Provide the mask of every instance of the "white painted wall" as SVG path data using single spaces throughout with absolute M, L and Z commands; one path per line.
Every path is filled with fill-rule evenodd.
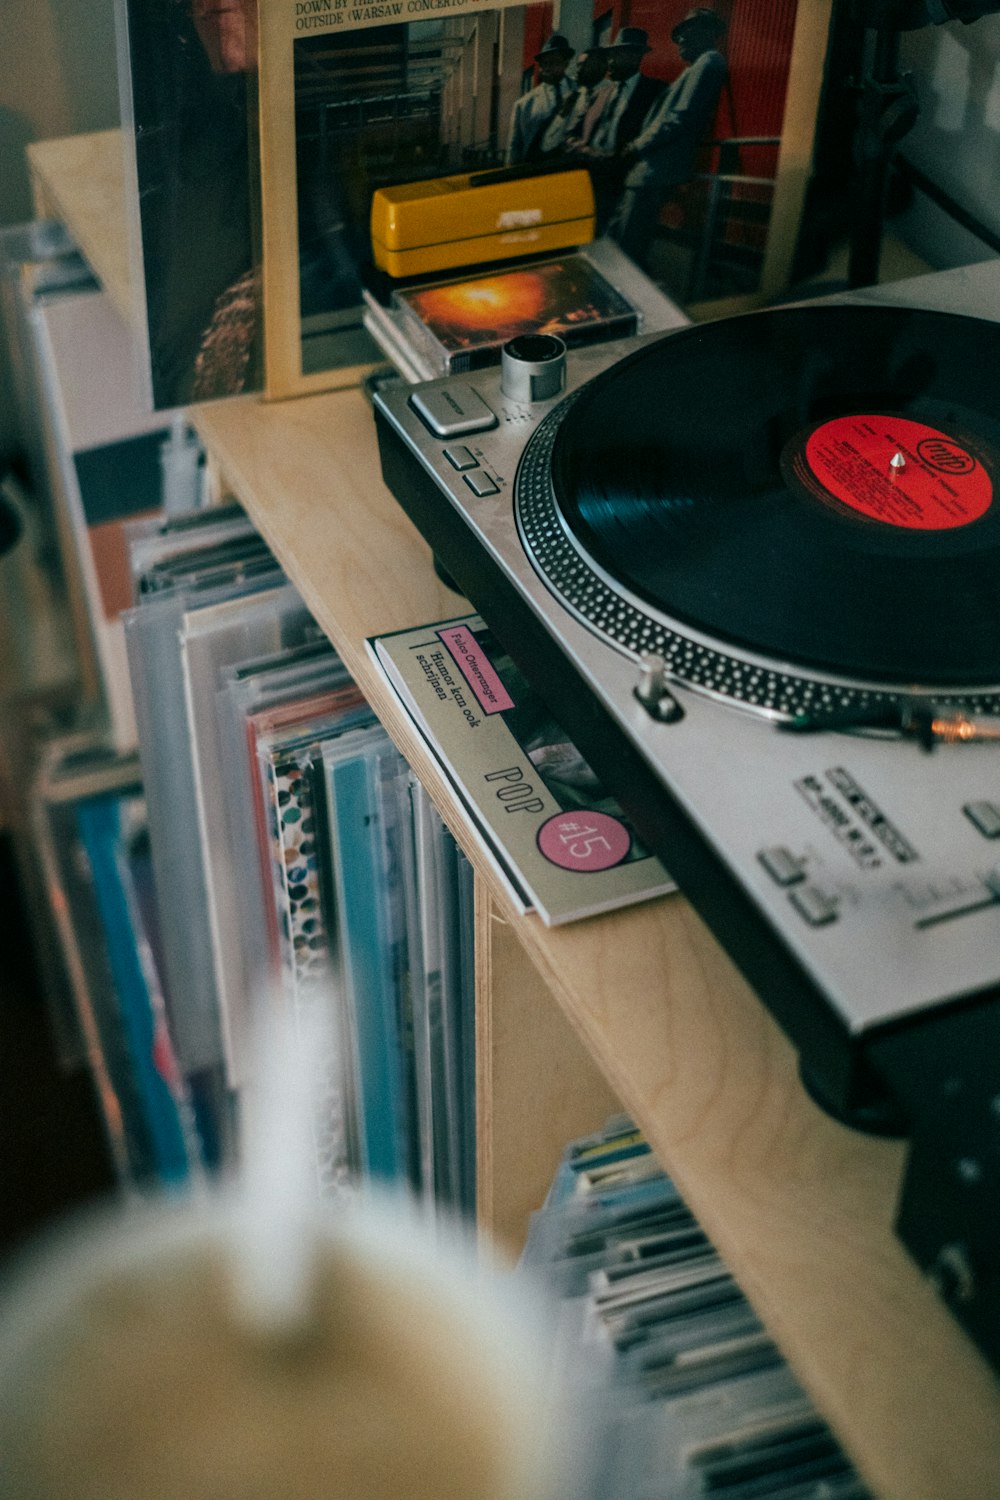
M 964 208 L 995 233 L 1000 235 L 1000 15 L 989 15 L 969 25 L 954 22 L 906 33 L 902 48 L 902 64 L 913 71 L 921 105 L 919 121 L 902 146 L 910 160 Z M 899 226 L 907 241 L 934 266 L 954 266 L 994 257 L 990 251 L 919 196 L 913 210 L 907 213 Z
M 31 217 L 31 197 L 24 149 L 29 142 L 113 127 L 119 120 L 114 31 L 114 0 L 0 0 L 0 226 L 22 222 Z M 17 436 L 13 419 L 5 350 L 0 347 L 0 456 L 16 446 Z

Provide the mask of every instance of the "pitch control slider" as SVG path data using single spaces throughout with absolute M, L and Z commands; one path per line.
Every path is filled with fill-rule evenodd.
M 914 740 L 929 752 L 940 744 L 992 743 L 1000 745 L 1000 719 L 973 718 L 965 714 L 942 712 L 931 705 L 903 699 L 878 702 L 869 708 L 859 707 L 817 713 L 807 712 L 779 722 L 777 727 L 786 732 L 807 734 L 834 731 L 876 730 Z

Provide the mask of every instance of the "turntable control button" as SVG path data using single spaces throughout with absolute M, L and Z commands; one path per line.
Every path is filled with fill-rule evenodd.
M 1000 806 L 990 801 L 981 800 L 968 803 L 963 806 L 963 812 L 981 834 L 990 839 L 1000 838 Z
M 464 474 L 464 482 L 479 499 L 498 493 L 499 487 L 486 473 Z
M 837 903 L 834 899 L 815 886 L 806 885 L 789 893 L 789 902 L 810 925 L 816 927 L 826 925 L 836 920 L 838 913 Z
M 462 381 L 450 380 L 445 385 L 433 386 L 418 390 L 410 396 L 409 404 L 427 428 L 436 436 L 442 438 L 458 437 L 498 426 L 498 418 L 476 391 Z
M 994 871 L 984 879 L 975 877 L 970 880 L 956 882 L 954 889 L 944 891 L 922 903 L 914 922 L 915 928 L 922 929 L 932 927 L 939 923 L 966 915 L 994 905 L 1000 900 L 1000 892 L 994 882 Z
M 802 860 L 797 858 L 785 846 L 771 846 L 759 851 L 757 858 L 772 879 L 782 886 L 791 886 L 803 880 L 805 876 Z
M 456 446 L 444 449 L 444 457 L 454 469 L 460 472 L 478 467 L 478 461 L 466 446 L 462 445 Z

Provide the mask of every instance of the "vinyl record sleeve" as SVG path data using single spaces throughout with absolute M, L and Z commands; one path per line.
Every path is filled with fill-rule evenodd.
M 147 400 L 157 409 L 209 400 L 261 388 L 260 308 L 253 249 L 253 101 L 256 64 L 256 4 L 220 7 L 205 0 L 177 3 L 171 0 L 115 0 L 119 87 L 122 110 L 133 316 L 139 368 L 144 372 Z
M 231 828 L 235 846 L 242 851 L 244 869 L 255 868 L 256 874 L 242 883 L 239 891 L 240 925 L 245 937 L 247 963 L 252 983 L 262 986 L 280 979 L 282 954 L 279 920 L 273 897 L 270 836 L 271 816 L 260 771 L 263 756 L 279 755 L 286 744 L 292 749 L 313 726 L 333 722 L 342 711 L 359 709 L 364 701 L 353 683 L 331 683 L 323 690 L 295 697 L 281 705 L 244 714 L 237 703 L 230 708 L 232 732 L 226 736 L 232 773 L 227 789 Z
M 85 799 L 140 793 L 141 781 L 137 757 L 109 755 L 106 747 L 89 735 L 55 738 L 43 748 L 40 765 L 27 790 L 34 861 L 41 899 L 32 905 L 33 922 L 49 919 L 52 930 L 38 929 L 38 952 L 50 1014 L 62 1064 L 66 1068 L 88 1067 L 94 1079 L 113 1167 L 121 1182 L 149 1170 L 150 1142 L 142 1116 L 125 1033 L 115 999 L 115 985 L 91 871 L 81 845 L 77 811 Z
M 223 666 L 301 640 L 312 620 L 293 585 L 284 586 L 194 609 L 181 616 L 179 635 L 188 734 L 193 771 L 199 841 L 196 855 L 203 868 L 215 979 L 229 1083 L 235 1089 L 245 1082 L 249 1039 L 251 990 L 245 962 L 238 893 L 244 874 L 229 834 L 226 807 L 226 788 L 231 772 L 224 750 L 217 698 Z
M 152 1180 L 168 1186 L 186 1182 L 199 1159 L 190 1104 L 173 1050 L 160 980 L 152 953 L 139 900 L 130 846 L 146 826 L 140 792 L 131 791 L 83 799 L 76 807 L 77 828 L 88 863 L 105 940 L 119 1019 L 127 1049 L 129 1075 L 150 1149 L 147 1170 Z
M 401 889 L 402 865 L 392 854 L 393 829 L 387 827 L 380 806 L 379 787 L 386 755 L 399 760 L 382 727 L 374 724 L 324 748 L 323 761 L 327 792 L 334 879 L 334 907 L 353 1041 L 359 1128 L 364 1172 L 374 1179 L 400 1184 L 408 1180 L 410 1111 L 408 1098 L 406 1044 L 402 1011 L 405 932 Z
M 324 1108 L 316 1129 L 316 1166 L 322 1189 L 337 1188 L 358 1172 L 362 1156 L 349 1015 L 342 955 L 339 947 L 328 834 L 329 820 L 322 762 L 324 744 L 372 722 L 372 713 L 353 683 L 296 704 L 289 703 L 273 716 L 265 710 L 258 723 L 247 721 L 247 746 L 257 763 L 258 790 L 253 805 L 258 832 L 262 885 L 278 986 L 268 991 L 274 1002 L 286 1006 L 293 1017 L 324 1038 L 325 1051 L 321 1066 Z
M 198 808 L 179 634 L 183 617 L 194 605 L 195 589 L 184 589 L 149 599 L 124 613 L 125 639 L 139 734 L 139 744 L 158 889 L 172 892 L 162 911 L 165 958 L 178 1054 L 186 1070 L 219 1067 L 224 1055 L 204 870 L 200 855 Z M 198 595 L 199 602 L 207 606 L 266 585 L 278 586 L 285 581 L 273 565 L 265 575 L 249 584 L 242 578 Z
M 412 940 L 412 967 L 419 969 L 419 985 L 414 988 L 414 1025 L 419 1117 L 424 1133 L 424 1183 L 437 1204 L 458 1206 L 460 1199 L 462 1129 L 463 1125 L 459 1097 L 460 1078 L 455 1061 L 460 1044 L 454 1023 L 461 977 L 458 893 L 455 866 L 449 855 L 447 831 L 422 785 L 414 777 L 410 788 L 414 854 L 413 877 L 417 928 Z

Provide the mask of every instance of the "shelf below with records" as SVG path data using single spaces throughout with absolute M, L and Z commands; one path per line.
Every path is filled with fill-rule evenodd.
M 676 896 L 557 929 L 514 913 L 483 868 L 477 890 L 480 1212 L 488 1230 L 516 1245 L 569 1136 L 600 1124 L 617 1101 L 633 1114 L 876 1494 L 892 1500 L 977 1500 L 1000 1491 L 1000 1387 L 894 1237 L 891 1223 L 904 1156 L 903 1145 L 850 1132 L 824 1115 L 804 1093 L 791 1046 L 687 903 Z M 198 409 L 193 417 L 221 475 L 242 501 L 473 859 L 477 848 L 461 808 L 363 646 L 367 637 L 458 614 L 463 603 L 436 578 L 426 546 L 381 482 L 372 414 L 361 391 L 349 390 L 268 405 L 246 397 Z M 56 144 L 34 167 L 44 199 L 68 211 Z M 125 215 L 111 200 L 104 209 L 108 245 L 87 247 L 94 269 L 115 265 L 114 231 Z

